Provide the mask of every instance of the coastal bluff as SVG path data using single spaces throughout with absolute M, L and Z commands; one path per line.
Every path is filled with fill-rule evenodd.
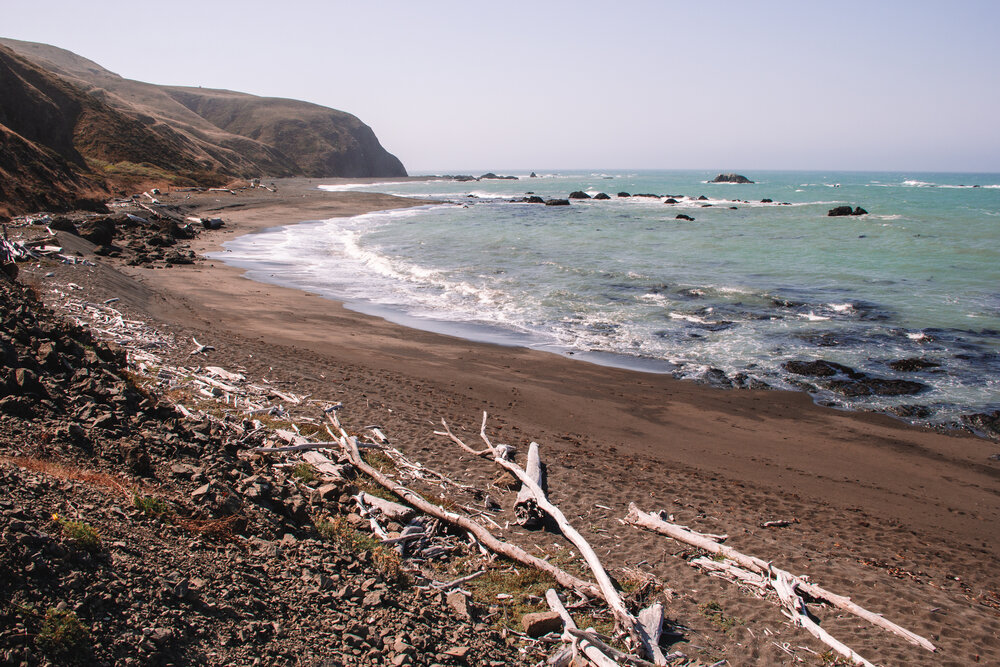
M 401 161 L 383 148 L 372 129 L 350 113 L 302 101 L 257 96 L 233 91 L 160 85 L 127 79 L 67 50 L 45 44 L 0 38 L 0 133 L 5 149 L 0 168 L 5 182 L 0 194 L 0 212 L 10 215 L 43 208 L 60 209 L 76 205 L 84 198 L 101 199 L 108 190 L 144 188 L 160 185 L 216 186 L 237 178 L 270 177 L 399 177 L 408 175 Z

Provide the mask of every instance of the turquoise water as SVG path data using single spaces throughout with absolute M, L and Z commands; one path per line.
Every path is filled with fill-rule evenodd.
M 806 388 L 821 402 L 846 408 L 894 411 L 927 422 L 950 422 L 962 414 L 1000 408 L 1000 174 L 748 172 L 755 185 L 707 184 L 714 172 L 665 172 L 539 172 L 540 177 L 472 182 L 437 180 L 328 187 L 367 190 L 439 200 L 439 205 L 296 225 L 235 239 L 219 257 L 249 270 L 252 278 L 309 289 L 412 326 L 575 354 L 593 360 L 721 383 L 758 381 L 777 388 Z M 789 372 L 786 362 L 821 360 L 839 363 L 875 378 L 909 380 L 925 386 L 920 392 L 900 396 L 846 395 L 827 381 Z M 610 200 L 576 200 L 566 208 L 510 202 L 530 191 L 544 198 L 565 197 L 574 190 L 612 195 Z M 826 211 L 840 203 L 864 207 L 868 215 L 829 218 Z M 937 365 L 913 371 L 894 371 L 888 363 L 914 357 Z M 616 197 L 620 192 L 657 194 L 662 197 Z M 663 195 L 674 195 L 679 204 L 665 204 Z M 682 212 L 695 221 L 675 219 Z

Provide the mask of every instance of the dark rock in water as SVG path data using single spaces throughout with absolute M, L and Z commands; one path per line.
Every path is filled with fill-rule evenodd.
M 663 202 L 666 204 L 675 204 L 679 203 L 678 200 L 671 197 L 672 198 L 668 198 Z
M 964 415 L 960 418 L 963 424 L 974 430 L 983 432 L 994 438 L 1000 437 L 1000 410 L 996 410 L 991 413 L 979 413 Z
M 734 206 L 730 206 L 729 209 L 732 210 L 738 210 L 738 207 Z
M 888 363 L 889 368 L 896 371 L 903 372 L 914 372 L 930 368 L 935 368 L 940 366 L 940 364 L 922 359 L 918 358 L 912 358 L 893 361 Z
M 601 192 L 594 196 L 595 201 L 596 200 L 608 200 L 612 198 L 607 194 L 603 192 Z
M 930 407 L 921 405 L 904 404 L 890 408 L 890 412 L 897 416 L 905 418 L 923 419 L 932 415 L 933 411 Z
M 702 209 L 703 208 L 712 207 L 714 206 L 711 204 L 701 204 Z
M 510 176 L 506 175 L 502 176 L 496 174 L 492 172 L 489 172 L 479 177 L 479 180 L 518 180 L 517 176 Z
M 632 196 L 636 197 L 657 198 L 661 198 L 661 196 L 657 194 L 647 193 L 639 193 Z
M 739 372 L 732 377 L 732 386 L 739 388 L 757 390 L 770 390 L 773 388 L 768 384 L 743 372 Z
M 860 207 L 853 208 L 850 206 L 845 205 L 841 206 L 838 206 L 828 211 L 828 217 L 866 215 L 868 212 L 864 209 Z
M 537 178 L 537 174 L 533 171 L 532 171 L 529 176 L 531 178 Z
M 709 199 L 704 195 L 700 195 L 698 198 L 699 201 L 706 201 Z
M 761 199 L 760 203 L 773 203 L 773 200 L 769 198 L 765 198 Z
M 732 387 L 732 383 L 724 371 L 717 368 L 710 368 L 701 375 L 698 379 L 703 382 L 715 387 L 722 388 L 728 388 Z
M 917 394 L 929 388 L 926 384 L 912 381 L 865 377 L 864 379 L 840 381 L 836 380 L 827 383 L 826 388 L 849 397 L 855 397 L 872 395 L 887 396 L 896 396 Z
M 616 193 L 618 194 L 616 195 L 621 198 L 626 198 L 631 197 L 630 193 L 624 191 Z
M 444 178 L 450 178 L 455 181 L 461 182 L 465 182 L 478 181 L 479 179 L 474 176 L 470 175 L 455 175 L 453 176 L 447 176 Z
M 534 195 L 523 198 L 521 201 L 525 203 L 545 203 L 545 199 L 535 195 Z
M 694 221 L 694 218 L 685 214 L 679 214 L 675 216 L 675 219 L 690 221 Z
M 718 174 L 711 182 L 714 183 L 727 183 L 750 184 L 755 182 L 742 175 L 734 173 Z
M 544 201 L 546 206 L 566 206 L 570 205 L 569 200 L 565 199 L 552 199 Z
M 860 379 L 865 377 L 864 374 L 844 365 L 823 360 L 807 361 L 792 360 L 785 363 L 781 366 L 786 370 L 797 375 L 803 375 L 813 377 L 831 377 L 841 373 L 853 379 Z
M 569 199 L 590 199 L 591 197 L 583 191 L 575 191 L 569 194 Z

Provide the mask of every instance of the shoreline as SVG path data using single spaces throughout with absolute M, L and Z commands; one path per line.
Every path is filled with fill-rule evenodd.
M 208 259 L 204 264 L 170 269 L 138 269 L 138 278 L 155 278 L 158 287 L 216 314 L 215 325 L 346 362 L 357 356 L 380 371 L 400 371 L 420 379 L 443 369 L 474 384 L 468 388 L 502 409 L 512 380 L 542 403 L 564 408 L 564 417 L 507 399 L 511 422 L 568 431 L 586 424 L 587 429 L 648 454 L 662 453 L 661 447 L 624 440 L 600 424 L 587 406 L 599 404 L 626 417 L 625 429 L 648 441 L 677 439 L 663 430 L 668 424 L 688 432 L 693 441 L 672 454 L 678 463 L 727 471 L 758 482 L 777 483 L 783 476 L 741 461 L 734 463 L 708 440 L 725 440 L 732 430 L 747 431 L 762 439 L 767 458 L 788 458 L 800 472 L 817 464 L 842 469 L 842 452 L 831 456 L 829 450 L 837 442 L 873 438 L 896 450 L 912 447 L 922 453 L 948 451 L 968 464 L 1000 473 L 1000 466 L 988 466 L 986 456 L 996 448 L 992 442 L 959 432 L 943 434 L 931 428 L 912 425 L 889 415 L 839 410 L 815 404 L 808 393 L 791 391 L 720 389 L 655 373 L 601 365 L 547 351 L 496 345 L 403 326 L 347 307 L 343 302 L 296 289 L 251 280 L 243 270 Z M 219 201 L 200 210 L 227 218 L 227 228 L 197 239 L 192 248 L 198 255 L 221 249 L 226 237 L 315 219 L 420 205 L 426 202 L 387 195 L 316 190 L 315 185 L 336 182 L 332 179 L 291 179 L 270 202 Z M 861 476 L 874 486 L 894 475 L 872 450 L 854 452 L 869 459 Z M 795 432 L 803 446 L 795 453 L 780 444 Z M 808 483 L 791 482 L 798 493 L 815 486 L 816 480 L 807 474 Z M 561 377 L 576 388 L 550 386 Z M 824 426 L 805 429 L 789 426 L 789 422 Z M 940 528 L 952 522 L 941 515 L 936 522 Z M 169 319 L 173 307 L 156 313 Z M 837 484 L 822 484 L 838 496 Z M 677 419 L 668 413 L 675 410 L 683 415 Z M 621 400 L 595 398 L 592 393 Z M 831 436 L 841 429 L 847 436 Z M 291 185 L 292 195 L 282 192 Z
M 1000 654 L 997 623 L 990 608 L 968 600 L 1000 589 L 995 573 L 1000 567 L 1000 461 L 991 460 L 998 444 L 965 434 L 944 434 L 878 414 L 845 412 L 819 406 L 804 392 L 714 388 L 664 375 L 597 365 L 546 351 L 494 345 L 404 327 L 307 292 L 249 280 L 240 269 L 210 259 L 166 269 L 130 267 L 96 258 L 96 266 L 57 267 L 54 283 L 81 282 L 89 300 L 117 298 L 116 309 L 170 331 L 180 346 L 171 353 L 178 365 L 213 364 L 301 395 L 344 404 L 341 417 L 349 429 L 378 423 L 397 446 L 427 466 L 495 494 L 492 467 L 433 434 L 443 417 L 459 437 L 475 440 L 485 411 L 491 439 L 520 447 L 537 440 L 548 468 L 550 497 L 579 526 L 610 567 L 645 567 L 673 590 L 672 617 L 697 618 L 706 599 L 715 599 L 758 629 L 783 624 L 783 618 L 757 600 L 696 572 L 669 542 L 619 524 L 631 501 L 647 509 L 664 508 L 698 530 L 731 534 L 733 547 L 804 573 L 938 643 L 944 654 L 930 654 L 879 634 L 856 636 L 853 648 L 886 664 L 964 664 L 986 645 L 984 658 Z M 191 249 L 202 255 L 238 234 L 309 220 L 414 205 L 414 200 L 355 192 L 323 192 L 313 186 L 328 179 L 278 181 L 278 193 L 200 193 L 182 201 L 188 213 L 223 217 L 227 226 L 192 239 Z M 732 664 L 756 664 L 752 654 L 778 660 L 763 634 L 749 654 L 725 649 Z M 507 536 L 526 547 L 553 544 L 553 535 L 513 530 Z M 857 633 L 849 621 L 828 617 L 830 632 Z M 190 339 L 216 347 L 208 356 L 192 357 Z M 764 521 L 795 518 L 793 525 L 777 530 L 762 528 Z M 164 203 L 178 203 L 179 193 L 164 197 Z M 970 643 L 966 628 L 981 628 Z M 892 573 L 900 570 L 917 574 L 903 579 Z M 29 280 L 47 280 L 28 269 Z

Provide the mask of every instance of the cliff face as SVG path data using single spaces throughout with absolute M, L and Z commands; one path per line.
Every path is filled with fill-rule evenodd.
M 0 157 L 0 215 L 26 211 L 34 207 L 65 208 L 78 199 L 99 196 L 110 188 L 134 188 L 154 183 L 216 185 L 234 177 L 272 176 L 347 177 L 394 177 L 407 175 L 402 163 L 382 147 L 371 129 L 351 114 L 300 101 L 261 97 L 229 91 L 162 86 L 126 79 L 68 51 L 53 46 L 0 38 L 0 140 L 4 149 Z

